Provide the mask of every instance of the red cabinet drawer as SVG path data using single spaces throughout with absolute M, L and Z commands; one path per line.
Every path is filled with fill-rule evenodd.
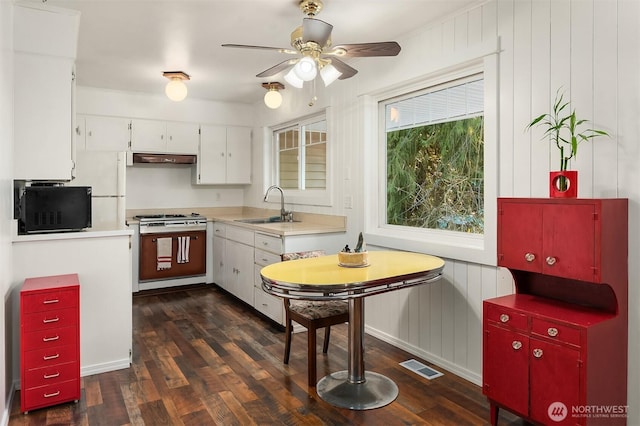
M 31 314 L 24 314 L 23 317 L 22 325 L 26 330 L 33 331 L 45 329 L 52 329 L 77 325 L 78 321 L 78 310 L 72 307 L 72 308 L 52 310 L 53 311 L 43 311 Z
M 571 344 L 577 346 L 581 346 L 581 330 L 567 325 L 533 317 L 532 322 L 532 333 L 554 340 Z
M 485 311 L 486 319 L 492 321 L 508 326 L 512 328 L 525 331 L 528 330 L 528 317 L 523 313 L 494 304 L 485 301 Z
M 44 348 L 25 352 L 24 357 L 24 364 L 23 368 L 30 369 L 48 366 L 76 361 L 79 359 L 78 345 L 67 345 L 65 346 L 59 346 L 51 348 Z
M 75 289 L 62 289 L 58 290 L 36 293 L 23 296 L 22 305 L 23 312 L 27 313 L 31 313 L 50 310 L 69 308 L 78 306 L 78 291 Z
M 80 399 L 80 381 L 79 377 L 69 381 L 23 390 L 24 394 L 23 412 L 56 404 Z
M 36 349 L 53 348 L 58 346 L 75 345 L 78 343 L 78 337 L 77 326 L 73 326 L 52 330 L 39 330 L 34 332 L 24 333 L 24 338 L 22 344 L 22 351 L 28 351 Z
M 55 384 L 75 379 L 79 377 L 79 367 L 78 362 L 74 361 L 69 363 L 53 365 L 41 368 L 29 369 L 25 372 L 25 383 L 21 384 L 27 389 L 48 385 Z

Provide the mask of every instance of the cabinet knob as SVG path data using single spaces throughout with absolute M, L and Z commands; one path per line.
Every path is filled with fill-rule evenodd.
M 508 314 L 501 314 L 499 318 L 502 323 L 504 323 L 508 322 L 510 318 Z
M 512 342 L 512 346 L 514 350 L 518 350 L 522 348 L 522 342 L 517 340 Z
M 549 266 L 553 266 L 556 262 L 558 260 L 554 257 L 550 256 L 546 258 L 546 262 Z
M 549 327 L 551 328 L 548 328 L 547 332 L 550 337 L 556 337 L 558 334 L 558 329 L 554 327 Z
M 543 355 L 543 350 L 538 348 L 537 348 L 533 350 L 533 356 L 536 358 L 541 358 Z
M 524 257 L 527 262 L 532 262 L 534 261 L 536 257 L 535 254 L 529 252 L 527 253 L 526 253 Z

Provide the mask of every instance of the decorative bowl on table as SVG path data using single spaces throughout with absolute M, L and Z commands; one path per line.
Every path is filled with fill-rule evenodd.
M 346 252 L 342 251 L 338 253 L 338 265 L 344 267 L 365 267 L 369 265 L 368 260 L 368 251 L 356 252 Z

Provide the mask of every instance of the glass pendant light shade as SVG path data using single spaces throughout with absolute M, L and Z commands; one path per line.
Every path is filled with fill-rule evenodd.
M 272 109 L 276 109 L 280 107 L 282 103 L 282 95 L 275 89 L 271 89 L 265 94 L 264 98 L 264 102 L 267 107 Z
M 342 73 L 336 69 L 333 65 L 330 64 L 325 66 L 320 70 L 320 74 L 326 88 L 328 86 L 342 75 Z
M 312 58 L 308 57 L 304 57 L 294 66 L 293 70 L 297 77 L 304 81 L 311 81 L 316 77 L 317 73 L 317 68 L 315 62 Z
M 303 86 L 304 81 L 297 76 L 295 72 L 295 67 L 293 67 L 284 77 L 285 81 L 290 85 L 297 88 L 302 88 Z
M 170 100 L 178 102 L 183 100 L 186 98 L 188 90 L 186 84 L 179 78 L 172 78 L 167 84 L 165 88 L 165 92 L 167 96 Z

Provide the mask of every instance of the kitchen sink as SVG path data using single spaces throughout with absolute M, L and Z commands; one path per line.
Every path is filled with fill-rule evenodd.
M 272 216 L 274 217 L 261 218 L 241 219 L 237 219 L 234 221 L 238 222 L 252 224 L 261 224 L 274 223 L 285 222 L 278 216 Z M 294 220 L 291 222 L 298 222 L 300 221 Z

